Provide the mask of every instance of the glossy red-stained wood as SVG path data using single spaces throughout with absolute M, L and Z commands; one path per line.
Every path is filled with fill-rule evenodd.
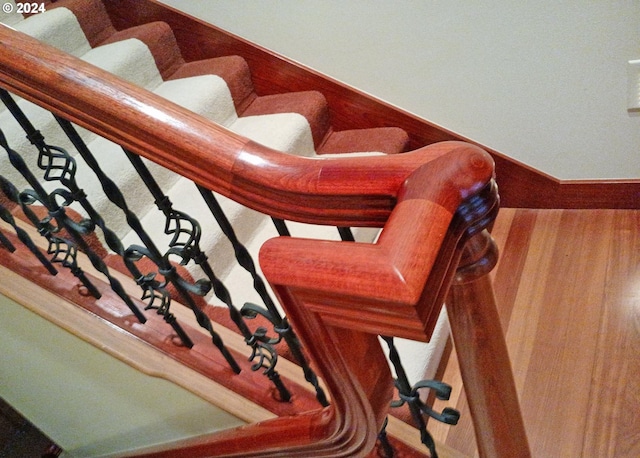
M 332 407 L 297 416 L 283 418 L 172 446 L 173 451 L 150 452 L 150 456 L 207 456 L 211 455 L 266 456 L 363 456 L 370 452 L 388 408 L 392 384 L 386 363 L 374 334 L 384 333 L 423 340 L 428 339 L 457 259 L 459 237 L 466 231 L 462 220 L 454 217 L 462 202 L 484 190 L 494 174 L 491 157 L 477 146 L 456 142 L 437 143 L 410 153 L 384 157 L 309 159 L 280 154 L 242 138 L 179 107 L 136 88 L 104 72 L 0 26 L 1 85 L 199 183 L 258 210 L 283 218 L 337 225 L 385 226 L 377 245 L 315 242 L 283 238 L 266 243 L 261 255 L 263 268 L 331 393 Z M 491 213 L 494 203 L 490 202 L 486 212 Z
M 473 236 L 466 246 L 455 281 L 451 287 L 447 302 L 447 309 L 463 382 L 467 395 L 476 436 L 479 454 L 481 458 L 498 457 L 506 458 L 515 457 L 530 457 L 528 442 L 521 413 L 509 357 L 496 306 L 491 280 L 487 274 L 497 262 L 497 249 L 487 232 Z
M 430 335 L 431 319 L 440 308 L 435 291 L 426 288 L 435 270 L 438 282 L 445 281 L 439 270 L 432 268 L 441 257 L 443 246 L 457 248 L 445 241 L 452 233 L 450 228 L 455 212 L 465 199 L 479 193 L 491 181 L 493 169 L 490 156 L 475 147 L 459 148 L 419 167 L 405 182 L 398 193 L 398 202 L 376 245 L 292 239 L 288 237 L 274 238 L 262 247 L 260 258 L 262 268 L 325 383 L 332 399 L 332 405 L 324 410 L 294 417 L 279 419 L 160 448 L 141 455 L 157 457 L 184 456 L 364 456 L 370 452 L 388 409 L 392 385 L 387 365 L 376 336 L 380 333 L 426 340 Z M 449 263 L 459 250 L 448 249 Z
M 296 331 L 303 341 L 313 340 L 314 345 L 308 349 L 321 375 L 330 374 L 326 382 L 332 401 L 331 407 L 290 417 L 284 417 L 178 443 L 135 454 L 144 457 L 206 457 L 210 456 L 267 457 L 341 457 L 366 456 L 374 446 L 377 434 L 384 420 L 392 394 L 392 382 L 387 364 L 376 337 L 369 334 L 332 328 L 323 324 L 320 316 L 302 307 L 295 310 Z
M 165 21 L 172 27 L 183 56 L 189 61 L 225 55 L 240 55 L 249 63 L 256 89 L 260 95 L 298 91 L 317 90 L 323 93 L 329 104 L 332 122 L 336 130 L 343 130 L 374 127 L 401 127 L 410 135 L 408 150 L 414 150 L 436 142 L 455 140 L 474 143 L 466 138 L 393 106 L 239 37 L 153 0 L 109 0 L 105 5 L 116 27 L 120 29 L 153 21 Z M 478 145 L 490 153 L 495 161 L 496 179 L 501 191 L 502 205 L 508 207 L 539 208 L 640 208 L 640 180 L 560 180 L 534 169 L 484 145 Z
M 151 93 L 142 90 L 104 71 L 1 25 L 0 30 L 0 85 L 194 181 L 250 207 L 278 217 L 315 223 L 348 226 L 382 226 L 389 216 L 403 182 L 413 171 L 424 163 L 458 149 L 481 149 L 457 142 L 435 144 L 407 154 L 373 157 L 311 159 L 280 153 L 255 143 Z
M 490 156 L 480 150 L 471 147 L 457 149 L 422 166 L 407 179 L 399 194 L 399 200 L 376 244 L 347 244 L 336 242 L 286 238 L 272 239 L 263 246 L 260 256 L 260 263 L 271 284 L 284 285 L 303 301 L 305 306 L 323 315 L 326 321 L 336 325 L 366 330 L 370 332 L 426 341 L 430 336 L 442 303 L 441 290 L 445 288 L 449 270 L 460 233 L 450 230 L 454 214 L 464 199 L 478 192 L 491 180 L 492 164 Z

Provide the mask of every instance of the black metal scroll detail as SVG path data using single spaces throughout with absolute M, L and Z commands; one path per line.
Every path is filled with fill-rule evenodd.
M 285 328 L 278 327 L 272 315 L 264 308 L 252 303 L 245 303 L 240 312 L 243 317 L 250 319 L 254 319 L 259 315 L 265 318 L 273 324 L 277 337 L 269 337 L 267 328 L 259 326 L 253 334 L 249 333 L 245 338 L 246 343 L 252 347 L 252 353 L 249 359 L 251 361 L 258 360 L 251 368 L 256 371 L 264 367 L 264 373 L 274 384 L 278 389 L 281 401 L 290 401 L 290 395 L 282 383 L 279 374 L 275 369 L 277 364 L 278 356 L 275 345 L 279 344 L 287 333 L 292 331 L 286 320 L 283 320 Z
M 206 254 L 201 251 L 199 244 L 200 235 L 199 231 L 200 227 L 193 219 L 194 225 L 194 231 L 187 231 L 192 234 L 197 232 L 198 236 L 191 239 L 183 245 L 173 249 L 178 254 L 182 256 L 184 264 L 192 258 L 212 282 L 214 293 L 227 307 L 232 320 L 243 336 L 247 344 L 253 349 L 248 361 L 258 361 L 250 367 L 255 371 L 264 368 L 264 373 L 273 383 L 278 392 L 280 401 L 287 402 L 291 399 L 291 394 L 285 386 L 275 368 L 277 361 L 277 353 L 272 345 L 263 340 L 264 335 L 260 331 L 252 334 L 242 315 L 233 303 L 230 293 L 224 284 L 215 274 L 207 258 Z M 185 214 L 171 210 L 170 215 L 178 213 L 185 219 Z M 170 245 L 178 241 L 175 235 Z M 164 202 L 169 202 L 168 197 Z M 166 221 L 170 221 L 169 216 Z
M 54 257 L 53 262 L 63 262 L 64 267 L 69 267 L 73 273 L 87 289 L 92 296 L 99 298 L 100 293 L 77 264 L 75 257 L 75 244 L 84 244 L 81 234 L 85 229 L 80 225 L 69 219 L 66 215 L 63 208 L 58 205 L 55 198 L 56 193 L 47 194 L 33 174 L 29 170 L 21 156 L 9 147 L 3 132 L 0 129 L 0 145 L 7 153 L 11 163 L 21 174 L 34 189 L 25 191 L 19 194 L 14 190 L 7 194 L 10 199 L 21 205 L 22 210 L 41 235 L 47 239 L 50 246 L 48 251 L 62 253 L 63 250 L 68 253 L 60 259 L 59 255 Z M 28 206 L 38 201 L 48 210 L 49 215 L 41 221 Z M 62 227 L 74 238 L 73 243 L 56 235 Z M 52 249 L 53 245 L 57 248 Z
M 438 457 L 436 450 L 435 443 L 426 426 L 425 415 L 441 422 L 451 425 L 456 425 L 461 414 L 456 410 L 451 408 L 446 408 L 440 413 L 435 411 L 421 401 L 419 394 L 420 389 L 433 389 L 438 400 L 448 400 L 451 393 L 451 387 L 443 382 L 428 380 L 421 381 L 412 386 L 408 379 L 395 346 L 393 337 L 380 336 L 389 347 L 389 359 L 393 365 L 397 377 L 395 383 L 400 399 L 392 402 L 391 407 L 400 407 L 406 403 L 408 406 L 414 421 L 421 435 L 421 441 L 429 450 L 431 457 L 436 458 Z
M 216 295 L 220 294 L 222 284 L 213 273 L 207 261 L 207 257 L 200 248 L 201 229 L 199 223 L 188 215 L 182 212 L 174 210 L 171 201 L 162 191 L 160 187 L 140 157 L 124 149 L 125 153 L 154 198 L 156 206 L 166 217 L 164 232 L 172 237 L 169 245 L 169 249 L 163 257 L 153 243 L 146 234 L 141 238 L 149 250 L 153 249 L 153 253 L 145 252 L 150 259 L 156 263 L 161 274 L 174 285 L 185 302 L 192 310 L 200 326 L 206 329 L 212 337 L 213 343 L 221 352 L 234 371 L 239 374 L 240 368 L 234 358 L 227 350 L 208 316 L 198 307 L 189 294 L 190 293 L 202 296 L 206 295 L 212 286 Z M 170 256 L 176 256 L 180 258 L 180 265 L 186 265 L 192 260 L 202 268 L 210 281 L 202 279 L 192 285 L 179 276 L 176 270 L 169 261 Z
M 246 343 L 253 349 L 248 361 L 258 361 L 250 367 L 254 371 L 264 368 L 264 374 L 271 380 L 278 392 L 280 401 L 287 402 L 291 399 L 291 394 L 285 386 L 275 368 L 277 361 L 277 354 L 273 346 L 262 340 L 263 336 L 256 333 L 252 334 L 241 314 L 233 303 L 230 293 L 224 284 L 215 274 L 206 255 L 201 249 L 199 244 L 201 232 L 199 223 L 194 219 L 183 213 L 172 209 L 170 201 L 166 195 L 159 207 L 167 216 L 167 222 L 165 228 L 165 233 L 174 235 L 170 244 L 170 253 L 178 255 L 182 259 L 181 264 L 187 264 L 191 259 L 200 267 L 211 282 L 215 294 L 227 307 L 232 320 L 243 336 Z M 187 240 L 180 241 L 179 237 L 183 234 L 187 234 Z M 184 227 L 185 222 L 189 223 L 190 230 Z
M 88 257 L 94 268 L 106 277 L 112 289 L 123 301 L 141 323 L 146 322 L 146 318 L 128 295 L 119 281 L 113 277 L 104 261 L 87 243 L 82 236 L 94 230 L 96 220 L 101 223 L 106 235 L 111 235 L 105 225 L 103 220 L 92 207 L 86 198 L 86 194 L 77 186 L 75 178 L 76 162 L 64 149 L 46 144 L 42 135 L 31 123 L 8 93 L 2 89 L 0 93 L 1 99 L 26 133 L 29 140 L 39 150 L 38 165 L 45 173 L 44 178 L 48 181 L 58 181 L 69 189 L 56 189 L 49 195 L 30 171 L 21 157 L 7 145 L 6 140 L 2 134 L 3 146 L 9 155 L 11 163 L 23 176 L 35 191 L 26 194 L 34 201 L 39 201 L 48 209 L 51 220 L 55 219 L 59 227 L 63 227 L 73 238 L 73 250 L 67 242 L 50 244 L 50 252 L 55 254 L 54 260 L 61 260 L 64 265 L 68 263 L 71 255 L 75 258 L 75 245 Z M 67 216 L 64 208 L 75 201 L 79 202 L 93 219 L 86 219 L 76 223 Z M 86 285 L 93 296 L 99 298 L 100 294 L 93 285 Z M 62 205 L 58 204 L 56 197 L 63 197 Z M 71 249 L 61 250 L 65 245 Z M 60 257 L 64 250 L 68 254 Z
M 19 240 L 31 251 L 51 275 L 55 275 L 58 273 L 57 269 L 53 266 L 49 260 L 36 245 L 25 230 L 18 226 L 11 212 L 5 207 L 0 204 L 0 218 L 13 227 Z M 2 176 L 0 176 L 0 187 L 7 198 L 16 203 L 20 204 L 19 192 L 12 183 Z M 3 242 L 12 253 L 15 249 L 8 239 L 6 239 L 7 245 Z
M 102 231 L 109 248 L 122 257 L 125 265 L 138 285 L 143 291 L 141 298 L 146 304 L 145 310 L 155 310 L 175 331 L 184 346 L 191 348 L 194 344 L 169 310 L 171 299 L 170 295 L 166 290 L 166 283 L 155 280 L 156 275 L 152 273 L 143 274 L 138 268 L 136 264 L 142 257 L 136 250 L 126 250 L 117 235 L 109 229 L 103 219 L 85 199 L 80 203 Z M 144 232 L 137 216 L 128 210 L 124 197 L 114 182 L 104 173 L 93 155 L 70 122 L 59 117 L 55 116 L 58 123 L 85 162 L 96 175 L 102 186 L 105 194 L 109 200 L 125 212 L 128 223 L 143 241 L 150 241 L 150 237 L 144 237 Z
M 264 281 L 258 273 L 253 260 L 248 250 L 239 240 L 231 224 L 214 195 L 212 191 L 200 186 L 196 186 L 212 213 L 223 233 L 232 244 L 237 262 L 252 276 L 254 288 L 264 303 L 268 312 L 268 318 L 277 329 L 288 330 L 281 334 L 295 359 L 302 368 L 306 380 L 314 386 L 317 399 L 322 406 L 330 405 L 323 390 L 319 385 L 317 376 L 311 368 L 304 354 L 300 343 L 292 328 L 288 324 L 286 320 L 280 314 L 268 292 Z
M 264 343 L 259 336 L 254 335 L 245 322 L 241 314 L 233 303 L 230 293 L 224 284 L 215 274 L 206 255 L 200 247 L 201 227 L 197 221 L 185 213 L 174 209 L 171 200 L 164 194 L 146 166 L 139 157 L 125 150 L 131 162 L 153 196 L 158 209 L 166 216 L 165 233 L 172 236 L 167 254 L 178 256 L 182 265 L 186 265 L 193 260 L 203 271 L 212 284 L 214 293 L 227 307 L 232 320 L 243 336 L 246 343 L 253 349 L 249 361 L 259 361 L 252 365 L 252 370 L 256 371 L 261 368 L 265 369 L 264 373 L 274 384 L 279 394 L 279 399 L 286 402 L 291 399 L 291 394 L 284 385 L 275 369 L 277 355 L 273 346 Z

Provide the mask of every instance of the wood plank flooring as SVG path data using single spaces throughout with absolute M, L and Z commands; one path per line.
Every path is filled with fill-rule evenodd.
M 505 332 L 533 457 L 640 457 L 640 212 L 623 210 L 550 210 L 502 209 L 493 232 L 501 251 L 501 260 L 492 273 L 502 325 Z M 463 417 L 458 426 L 448 427 L 430 422 L 429 427 L 435 438 L 470 456 L 476 455 L 475 440 L 454 351 L 444 374 L 444 380 L 454 386 L 452 400 L 435 405 L 440 409 L 448 405 L 458 407 Z

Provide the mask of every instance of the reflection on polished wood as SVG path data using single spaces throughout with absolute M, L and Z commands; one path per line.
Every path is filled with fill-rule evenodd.
M 640 290 L 640 212 L 615 210 L 524 210 L 502 209 L 492 232 L 502 253 L 493 275 L 497 303 L 514 371 L 514 376 L 533 457 L 640 457 Z M 445 405 L 457 405 L 463 414 L 459 426 L 451 427 L 430 423 L 429 427 L 436 438 L 472 457 L 477 453 L 466 399 L 462 389 L 455 351 L 446 369 L 444 380 L 454 386 L 451 400 Z

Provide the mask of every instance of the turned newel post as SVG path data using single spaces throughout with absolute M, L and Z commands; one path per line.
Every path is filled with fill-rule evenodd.
M 506 345 L 496 307 L 492 284 L 488 274 L 497 262 L 497 248 L 489 233 L 485 230 L 471 237 L 464 247 L 461 260 L 448 296 L 447 309 L 456 350 L 459 359 L 460 369 L 472 416 L 480 457 L 530 457 L 527 440 Z

